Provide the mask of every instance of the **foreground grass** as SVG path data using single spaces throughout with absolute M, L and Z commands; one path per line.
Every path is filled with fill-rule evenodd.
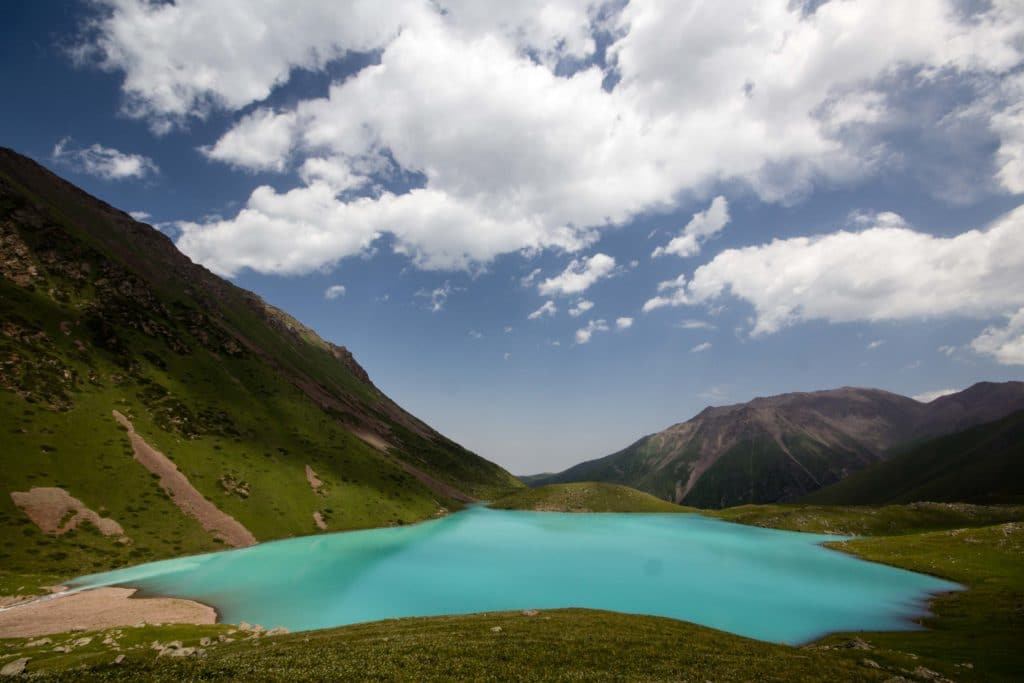
M 928 629 L 916 632 L 835 634 L 799 648 L 764 643 L 674 620 L 587 610 L 551 610 L 528 616 L 521 612 L 394 620 L 277 637 L 209 644 L 203 657 L 183 659 L 157 658 L 152 641 L 180 640 L 188 647 L 203 638 L 230 633 L 231 626 L 122 628 L 117 650 L 100 644 L 103 638 L 70 653 L 52 652 L 58 642 L 28 649 L 29 639 L 0 641 L 0 666 L 19 657 L 31 657 L 27 671 L 50 680 L 583 680 L 808 681 L 812 680 L 1011 681 L 1024 679 L 1024 528 L 1022 508 L 921 504 L 880 508 L 785 506 L 751 506 L 713 513 L 725 519 L 795 530 L 858 533 L 861 537 L 831 544 L 838 550 L 871 560 L 951 579 L 969 587 L 968 591 L 938 596 L 932 603 L 933 616 L 919 620 Z M 127 655 L 121 665 L 112 664 L 118 652 Z
M 696 512 L 696 509 L 679 506 L 628 486 L 593 482 L 551 484 L 532 489 L 523 489 L 491 503 L 490 507 L 498 509 L 573 512 Z
M 365 681 L 538 680 L 682 680 L 747 681 L 756 676 L 760 680 L 797 681 L 839 680 L 858 681 L 886 680 L 884 672 L 844 658 L 756 641 L 670 619 L 585 610 L 551 610 L 530 615 L 518 612 L 397 620 L 211 646 L 202 658 L 175 659 L 157 658 L 146 640 L 162 636 L 147 628 L 134 639 L 139 644 L 120 665 L 113 664 L 113 651 L 97 654 L 91 663 L 82 654 L 78 669 L 57 671 L 41 661 L 38 671 L 51 670 L 45 681 L 132 680 L 177 681 L 185 680 L 310 681 L 357 680 Z

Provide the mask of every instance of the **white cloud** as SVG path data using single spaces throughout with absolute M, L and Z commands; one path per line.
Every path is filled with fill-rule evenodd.
M 286 164 L 296 123 L 296 117 L 294 112 L 279 114 L 267 109 L 258 109 L 240 120 L 235 126 L 220 138 L 213 146 L 200 148 L 203 153 L 209 158 L 247 169 L 283 171 Z
M 457 289 L 452 287 L 447 280 L 442 285 L 432 290 L 422 289 L 416 292 L 416 296 L 430 300 L 428 306 L 431 311 L 435 313 L 443 310 L 448 298 L 452 292 L 457 291 Z
M 590 310 L 594 307 L 594 302 L 580 298 L 568 311 L 571 317 L 578 317 Z
M 729 293 L 753 305 L 754 311 L 753 335 L 773 333 L 786 326 L 809 320 L 841 322 L 915 319 L 946 316 L 985 317 L 1001 314 L 1024 305 L 1024 205 L 999 218 L 984 230 L 971 230 L 952 237 L 937 237 L 905 227 L 877 226 L 858 232 L 841 231 L 824 235 L 773 240 L 770 244 L 727 250 L 696 270 L 690 283 L 683 278 L 662 285 L 673 295 L 656 297 L 645 304 L 645 310 L 666 305 L 688 305 L 711 302 Z
M 686 278 L 684 274 L 680 274 L 676 279 L 659 283 L 658 288 L 658 295 L 646 301 L 641 310 L 646 313 L 656 309 L 668 306 L 678 306 L 690 304 L 686 291 Z
M 695 213 L 679 235 L 672 239 L 667 245 L 657 247 L 652 253 L 652 257 L 656 257 L 666 254 L 671 254 L 682 257 L 688 257 L 698 254 L 702 243 L 720 231 L 729 223 L 730 219 L 727 200 L 722 196 L 717 196 L 706 210 Z
M 1000 363 L 1008 365 L 1024 365 L 1024 306 L 1009 317 L 1005 326 L 989 326 L 977 337 L 971 341 L 971 348 L 978 353 L 992 356 Z
M 128 212 L 131 217 L 137 221 L 144 222 L 152 218 L 151 214 L 145 211 L 131 211 Z
M 549 296 L 560 294 L 564 295 L 581 293 L 601 279 L 610 276 L 615 270 L 615 258 L 600 252 L 590 257 L 572 261 L 560 275 L 543 280 L 537 287 L 541 295 Z
M 324 293 L 324 297 L 329 300 L 333 300 L 345 295 L 346 291 L 346 287 L 343 285 L 337 284 L 328 287 Z
M 941 397 L 952 394 L 957 393 L 959 389 L 940 389 L 938 390 L 928 391 L 917 394 L 912 397 L 914 400 L 923 403 L 929 403 Z
M 905 75 L 909 85 L 945 82 L 1001 91 L 1024 60 L 1024 17 L 1017 0 L 995 0 L 967 16 L 954 0 L 827 2 L 810 11 L 793 1 L 686 3 L 675 0 L 635 0 L 602 16 L 584 0 L 556 0 L 514 3 L 455 0 L 369 0 L 249 3 L 241 0 L 180 0 L 177 4 L 130 0 L 98 0 L 104 9 L 88 32 L 83 58 L 122 74 L 126 111 L 163 130 L 216 108 L 236 112 L 263 100 L 296 69 L 317 69 L 349 51 L 377 51 L 379 61 L 332 85 L 327 94 L 273 114 L 258 108 L 208 148 L 209 154 L 245 168 L 275 169 L 316 159 L 317 170 L 301 174 L 308 186 L 286 191 L 257 187 L 241 212 L 224 220 L 190 222 L 180 245 L 189 255 L 225 275 L 246 267 L 264 272 L 291 273 L 312 271 L 365 250 L 376 234 L 391 233 L 397 250 L 423 269 L 464 269 L 506 253 L 555 249 L 575 253 L 593 244 L 603 229 L 708 196 L 715 183 L 737 181 L 767 201 L 789 201 L 821 183 L 845 183 L 872 173 L 889 157 L 879 137 L 857 132 L 887 125 L 894 75 Z M 999 180 L 1007 190 L 1020 185 L 1019 100 L 1002 95 L 983 102 L 979 116 L 998 143 Z M 576 60 L 593 54 L 598 23 L 613 35 L 607 69 Z M 388 172 L 417 173 L 424 183 L 399 195 L 378 191 Z M 906 126 L 928 127 L 932 119 L 907 117 Z M 387 158 L 390 164 L 359 168 L 367 158 Z M 311 224 L 312 207 L 329 218 Z
M 595 320 L 589 321 L 585 327 L 577 330 L 575 334 L 575 342 L 580 345 L 588 343 L 596 332 L 607 332 L 610 328 L 604 319 Z
M 866 346 L 866 350 L 874 350 L 878 348 L 884 344 L 886 340 L 875 340 L 870 342 Z
M 503 355 L 504 360 L 507 361 L 511 359 L 512 355 L 510 352 L 505 352 Z
M 97 144 L 86 147 L 74 147 L 71 138 L 65 137 L 56 144 L 52 151 L 52 159 L 67 164 L 79 171 L 108 180 L 118 180 L 132 178 L 140 179 L 159 172 L 157 165 L 150 159 L 142 155 L 127 153 Z
M 634 321 L 632 317 L 620 317 L 616 319 L 616 328 L 619 330 L 623 330 L 628 329 L 632 326 Z
M 528 274 L 520 279 L 520 285 L 525 288 L 531 286 L 538 275 L 542 272 L 542 268 L 535 268 Z
M 479 340 L 480 339 L 482 339 L 484 335 L 480 332 L 476 330 L 470 330 L 467 335 L 471 337 L 471 338 Z
M 938 347 L 937 351 L 949 357 L 953 356 L 957 350 L 957 346 L 947 345 L 942 345 Z
M 712 344 L 709 342 L 704 342 L 694 346 L 691 350 L 691 353 L 698 353 L 706 351 L 712 348 Z
M 274 87 L 287 82 L 293 68 L 321 69 L 327 62 L 350 51 L 363 52 L 384 46 L 397 32 L 402 21 L 418 3 L 395 0 L 351 0 L 342 6 L 330 0 L 307 0 L 298 5 L 287 2 L 250 2 L 246 0 L 180 0 L 175 3 L 153 3 L 148 0 L 97 0 L 100 11 L 78 52 L 81 60 L 96 63 L 102 68 L 123 73 L 124 111 L 131 116 L 149 119 L 155 131 L 164 132 L 192 117 L 204 118 L 212 108 L 236 110 L 266 98 Z
M 695 329 L 706 329 L 711 330 L 716 329 L 714 325 L 706 321 L 694 319 L 684 319 L 673 325 L 678 328 L 690 330 Z
M 528 319 L 533 320 L 538 319 L 546 315 L 553 316 L 557 313 L 557 308 L 553 301 L 550 300 L 545 302 L 542 306 L 528 315 Z
M 504 325 L 503 332 L 507 334 L 511 334 L 513 330 L 513 327 L 509 325 L 505 326 Z

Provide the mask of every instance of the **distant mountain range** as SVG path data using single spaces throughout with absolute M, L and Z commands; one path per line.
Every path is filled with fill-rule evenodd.
M 475 499 L 496 497 L 522 486 L 509 473 L 446 438 L 382 394 L 347 349 L 324 340 L 289 315 L 188 260 L 164 234 L 76 188 L 33 161 L 10 150 L 0 149 L 0 500 L 0 570 L 72 572 L 307 533 L 407 523 L 431 517 Z
M 643 438 L 624 449 L 600 459 L 584 462 L 557 474 L 532 476 L 524 479 L 531 486 L 566 482 L 595 481 L 625 484 L 684 505 L 715 508 L 751 503 L 792 502 L 885 461 L 905 451 L 917 453 L 916 459 L 897 462 L 923 462 L 920 450 L 912 449 L 924 441 L 988 423 L 1024 409 L 1024 382 L 982 383 L 925 404 L 906 397 L 875 389 L 850 388 L 758 398 L 743 404 L 707 408 L 692 419 Z M 893 489 L 894 499 L 914 489 Z M 983 492 L 975 491 L 971 496 L 984 500 Z

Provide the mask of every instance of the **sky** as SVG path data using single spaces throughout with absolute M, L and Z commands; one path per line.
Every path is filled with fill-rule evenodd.
M 1024 380 L 1024 3 L 1020 0 L 839 0 L 683 1 L 304 0 L 96 0 L 76 2 L 10 2 L 0 29 L 0 144 L 29 155 L 86 190 L 167 233 L 187 256 L 292 314 L 333 342 L 349 347 L 383 392 L 448 436 L 519 475 L 556 470 L 613 452 L 711 406 L 781 393 L 849 386 L 876 387 L 925 400 L 982 381 Z

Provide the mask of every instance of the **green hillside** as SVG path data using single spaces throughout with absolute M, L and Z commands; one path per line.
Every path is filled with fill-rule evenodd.
M 546 485 L 538 488 L 521 490 L 491 503 L 491 507 L 501 509 L 572 512 L 694 512 L 694 508 L 686 508 L 626 486 L 593 482 Z
M 815 492 L 805 498 L 804 502 L 820 504 L 878 504 L 920 501 L 958 501 L 982 503 L 1024 503 L 1024 410 L 999 420 L 927 442 L 849 477 L 838 483 Z
M 408 523 L 442 514 L 466 500 L 493 498 L 522 486 L 511 475 L 432 430 L 381 393 L 346 349 L 327 342 L 283 312 L 190 262 L 164 235 L 78 190 L 28 159 L 0 149 L 0 424 L 3 430 L 0 491 L 0 576 L 39 574 L 39 581 L 152 559 L 217 549 L 224 544 L 175 504 L 156 475 L 134 459 L 127 432 L 113 419 L 112 410 L 124 414 L 147 444 L 168 457 L 199 493 L 262 540 L 317 532 L 316 512 L 327 531 Z M 63 534 L 44 533 L 15 502 L 11 493 L 59 487 L 94 513 L 118 523 L 127 538 L 104 536 L 88 521 Z M 315 488 L 307 477 L 307 465 L 321 481 Z M 73 518 L 73 513 L 50 508 L 49 514 Z

